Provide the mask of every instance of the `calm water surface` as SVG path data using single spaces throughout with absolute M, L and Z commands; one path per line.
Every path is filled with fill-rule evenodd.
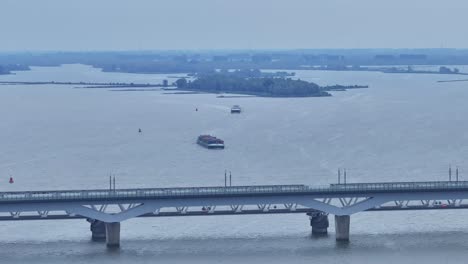
M 369 84 L 372 88 L 337 92 L 329 98 L 217 98 L 212 94 L 189 95 L 169 95 L 162 92 L 111 92 L 106 89 L 76 89 L 71 86 L 52 86 L 0 85 L 0 191 L 51 189 L 106 188 L 109 172 L 117 177 L 117 187 L 158 187 L 223 185 L 225 169 L 232 171 L 234 184 L 328 184 L 336 181 L 336 168 L 347 168 L 349 182 L 446 180 L 448 163 L 460 167 L 461 177 L 468 180 L 468 106 L 468 82 L 437 84 L 437 80 L 457 79 L 453 76 L 339 72 L 297 71 L 298 78 L 323 84 Z M 311 239 L 307 216 L 302 215 L 232 216 L 142 219 L 133 219 L 122 223 L 122 248 L 117 251 L 108 251 L 103 244 L 90 242 L 89 225 L 83 220 L 57 221 L 0 222 L 0 263 L 61 263 L 65 262 L 88 263 L 237 263 L 241 262 L 298 263 L 314 262 L 329 263 L 412 263 L 416 260 L 425 263 L 464 263 L 468 254 L 468 211 L 362 213 L 352 216 L 351 243 L 343 245 L 335 243 L 332 227 L 328 238 Z M 62 67 L 38 68 L 8 76 L 0 76 L 0 80 L 160 82 L 168 76 L 107 73 L 83 65 L 67 65 Z M 210 151 L 195 144 L 196 136 L 204 133 L 215 134 L 226 141 L 226 150 Z M 230 115 L 229 110 L 233 104 L 240 104 L 245 111 L 240 115 Z M 16 183 L 7 184 L 11 174 Z

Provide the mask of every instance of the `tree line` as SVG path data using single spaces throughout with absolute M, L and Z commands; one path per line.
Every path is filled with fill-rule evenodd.
M 176 83 L 178 89 L 206 92 L 222 93 L 222 92 L 275 97 L 299 97 L 322 96 L 331 96 L 317 84 L 300 80 L 295 80 L 288 78 L 243 78 L 236 75 L 214 74 L 210 75 L 203 75 L 192 81 L 188 81 L 184 78 L 178 79 Z

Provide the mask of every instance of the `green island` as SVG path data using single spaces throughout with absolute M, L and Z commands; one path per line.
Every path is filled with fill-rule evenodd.
M 243 94 L 267 97 L 314 97 L 331 96 L 331 94 L 317 84 L 301 80 L 295 80 L 288 78 L 273 78 L 269 77 L 253 78 L 245 78 L 235 74 L 210 74 L 206 75 L 203 75 L 192 81 L 188 81 L 184 78 L 179 79 L 175 82 L 178 90 L 216 93 L 224 93 Z

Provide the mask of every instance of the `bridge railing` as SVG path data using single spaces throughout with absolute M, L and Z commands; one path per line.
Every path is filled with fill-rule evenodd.
M 372 183 L 358 183 L 336 184 L 331 184 L 329 189 L 340 190 L 345 190 L 368 191 L 389 191 L 412 190 L 416 191 L 425 190 L 435 190 L 446 189 L 448 190 L 464 188 L 468 188 L 468 181 L 435 181 L 431 182 L 394 182 Z
M 239 196 L 260 195 L 301 194 L 333 194 L 360 193 L 364 195 L 374 192 L 410 192 L 433 191 L 468 191 L 468 181 L 452 181 L 450 182 L 404 182 L 382 183 L 361 183 L 333 184 L 326 186 L 284 185 L 246 186 L 218 187 L 198 187 L 176 188 L 157 188 L 135 189 L 99 190 L 40 191 L 18 192 L 6 192 L 0 193 L 0 203 L 31 201 L 55 201 L 62 200 L 71 201 L 101 199 L 123 199 L 156 198 L 154 199 L 193 197 Z
M 268 186 L 246 186 L 224 187 L 199 187 L 177 188 L 163 188 L 141 189 L 127 189 L 105 190 L 92 190 L 70 191 L 47 191 L 25 192 L 20 192 L 0 193 L 0 202 L 9 201 L 49 200 L 80 200 L 93 199 L 116 198 L 168 198 L 194 196 L 238 195 L 247 195 L 275 193 L 294 193 L 307 191 L 308 187 L 304 185 L 272 185 Z

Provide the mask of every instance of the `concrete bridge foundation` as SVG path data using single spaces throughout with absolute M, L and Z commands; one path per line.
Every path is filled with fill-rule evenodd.
M 335 224 L 336 240 L 339 241 L 349 241 L 350 225 L 350 217 L 349 215 L 345 215 L 341 216 L 335 215 Z
M 308 213 L 308 214 L 310 218 L 310 224 L 312 228 L 312 235 L 317 236 L 323 236 L 328 234 L 327 230 L 329 226 L 328 216 L 329 215 L 323 212 L 314 212 L 312 213 Z
M 113 248 L 121 246 L 120 245 L 120 224 L 119 222 L 116 222 L 112 223 L 105 223 L 106 235 L 106 243 L 107 247 Z
M 95 241 L 105 241 L 106 239 L 106 230 L 105 223 L 101 221 L 92 219 L 87 219 L 88 222 L 90 222 L 90 230 L 92 233 L 92 240 Z

